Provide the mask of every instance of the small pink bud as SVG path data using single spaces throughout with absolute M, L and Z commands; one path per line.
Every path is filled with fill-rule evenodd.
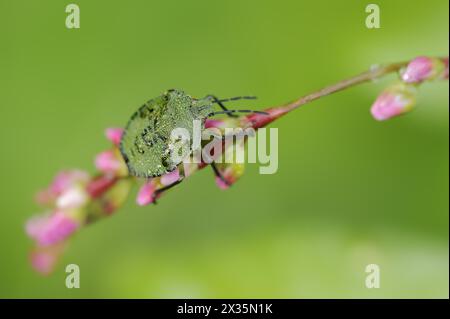
M 442 61 L 444 65 L 444 69 L 441 73 L 440 75 L 440 79 L 444 80 L 448 80 L 449 76 L 449 58 L 447 57 L 440 60 Z
M 79 223 L 74 220 L 61 211 L 57 211 L 49 216 L 43 216 L 35 217 L 26 223 L 26 233 L 32 238 L 41 246 L 48 246 L 63 241 L 74 232 L 78 229 Z
M 155 199 L 154 194 L 156 190 L 156 187 L 153 181 L 148 181 L 150 182 L 145 183 L 140 189 L 138 193 L 137 200 L 137 204 L 141 206 L 144 206 L 153 203 Z
M 422 82 L 426 80 L 432 80 L 436 78 L 444 69 L 444 63 L 440 59 L 422 56 L 421 56 L 414 59 L 410 62 L 401 76 L 404 82 L 409 83 L 418 83 Z
M 172 184 L 176 182 L 180 179 L 179 171 L 178 168 L 173 171 L 168 173 L 161 176 L 160 181 L 164 186 L 167 186 Z
M 87 186 L 86 185 L 86 190 L 90 197 L 95 198 L 99 197 L 107 191 L 117 182 L 117 178 L 113 176 L 107 175 L 99 175 L 91 180 Z
M 105 132 L 106 137 L 111 141 L 114 145 L 119 146 L 123 132 L 124 130 L 121 128 L 107 128 Z
M 51 251 L 44 250 L 40 249 L 35 249 L 37 250 L 32 251 L 30 255 L 31 263 L 33 268 L 38 272 L 44 275 L 49 275 L 53 270 L 55 265 L 58 258 L 58 256 Z
M 242 121 L 242 126 L 250 126 L 255 129 L 261 128 L 265 126 L 286 114 L 291 110 L 286 107 L 276 107 L 262 110 L 266 113 L 252 113 L 244 117 Z
M 221 177 L 216 176 L 216 179 L 215 180 L 217 185 L 220 189 L 225 190 L 229 188 L 231 186 L 220 178 Z
M 121 169 L 121 163 L 119 159 L 115 155 L 114 151 L 110 150 L 109 151 L 105 151 L 97 155 L 96 159 L 95 160 L 95 165 L 98 170 L 104 173 L 114 173 Z
M 223 120 L 211 119 L 207 119 L 205 122 L 205 128 L 224 128 L 224 126 L 225 122 Z
M 384 91 L 377 99 L 372 106 L 371 111 L 372 116 L 377 120 L 381 121 L 386 120 L 410 111 L 415 104 L 415 88 L 411 86 L 402 84 L 400 83 L 389 88 Z

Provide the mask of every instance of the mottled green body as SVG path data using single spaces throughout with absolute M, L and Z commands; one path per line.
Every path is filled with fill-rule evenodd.
M 192 138 L 193 134 L 193 120 L 200 120 L 202 131 L 204 128 L 204 123 L 212 108 L 212 100 L 209 98 L 199 99 L 195 99 L 181 91 L 177 90 L 171 90 L 151 100 L 150 100 L 137 110 L 132 116 L 127 125 L 121 140 L 120 149 L 123 157 L 128 167 L 130 175 L 141 177 L 153 177 L 160 176 L 174 170 L 181 162 L 173 162 L 171 154 L 172 147 L 171 132 L 177 128 L 183 128 L 187 130 Z

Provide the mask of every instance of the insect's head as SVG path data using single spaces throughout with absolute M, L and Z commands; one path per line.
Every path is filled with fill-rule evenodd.
M 179 115 L 184 114 L 193 107 L 196 103 L 196 99 L 192 98 L 191 96 L 187 94 L 183 91 L 178 89 L 171 89 L 163 93 L 161 96 L 165 104 L 169 106 L 169 108 Z M 196 108 L 194 108 L 193 112 L 195 115 Z
M 191 111 L 193 115 L 194 118 L 203 120 L 207 118 L 208 118 L 212 111 L 213 107 L 213 99 L 210 97 L 204 97 L 206 98 L 198 99 L 194 99 L 191 107 Z

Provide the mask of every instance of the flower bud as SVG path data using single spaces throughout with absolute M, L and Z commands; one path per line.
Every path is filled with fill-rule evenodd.
M 62 171 L 56 175 L 56 176 L 49 187 L 45 189 L 38 192 L 35 198 L 37 203 L 47 205 L 54 204 L 54 202 L 58 197 L 69 189 L 76 186 L 82 186 L 87 184 L 90 178 L 88 173 L 80 170 L 70 170 L 66 171 Z
M 446 57 L 442 59 L 442 61 L 444 65 L 444 69 L 441 73 L 439 77 L 442 80 L 448 80 L 449 76 L 449 61 L 448 57 Z
M 109 150 L 110 151 L 105 151 L 97 155 L 96 159 L 95 160 L 95 165 L 98 170 L 105 173 L 109 172 L 113 172 L 118 169 L 119 169 L 120 165 L 120 163 L 116 157 L 115 156 L 113 151 Z
M 95 198 L 99 197 L 110 188 L 117 182 L 117 178 L 113 176 L 107 175 L 100 175 L 95 177 L 88 183 L 86 187 L 86 191 L 89 195 L 90 197 L 95 199 Z
M 416 101 L 416 89 L 412 86 L 401 83 L 395 85 L 388 88 L 384 91 L 381 94 L 376 100 L 372 106 L 371 111 L 372 116 L 377 120 L 381 121 L 389 119 L 407 112 L 411 111 Z
M 106 137 L 116 146 L 119 146 L 123 132 L 124 130 L 121 128 L 107 128 L 105 132 Z
M 136 201 L 138 205 L 143 206 L 153 203 L 155 199 L 154 195 L 156 190 L 156 186 L 152 179 L 151 180 L 143 185 L 140 189 L 138 193 L 137 199 Z
M 218 119 L 207 118 L 205 122 L 205 128 L 225 128 L 225 121 Z
M 401 76 L 403 81 L 407 83 L 420 83 L 426 80 L 431 80 L 435 79 L 445 70 L 445 66 L 443 61 L 437 58 L 421 56 L 414 59 L 410 62 Z
M 62 211 L 58 210 L 47 216 L 41 216 L 30 219 L 26 226 L 26 233 L 37 242 L 39 246 L 48 246 L 63 241 L 79 228 L 79 222 L 66 214 Z
M 229 188 L 231 184 L 228 183 L 228 181 L 226 182 L 221 178 L 217 176 L 216 176 L 215 180 L 217 185 L 220 189 L 225 190 Z
M 97 169 L 101 172 L 105 174 L 111 174 L 117 176 L 127 176 L 127 168 L 120 154 L 117 149 L 113 149 L 115 150 L 110 150 L 102 152 L 95 157 L 95 165 Z
M 180 176 L 178 168 L 173 171 L 163 175 L 160 177 L 160 181 L 162 185 L 167 186 L 172 184 L 176 182 L 180 179 Z
M 45 247 L 36 247 L 30 254 L 30 258 L 32 267 L 38 272 L 43 275 L 49 275 L 53 270 L 64 247 L 64 245 L 59 244 Z
M 263 110 L 264 113 L 252 113 L 242 118 L 241 122 L 241 126 L 246 127 L 251 127 L 255 129 L 261 128 L 269 124 L 284 115 L 288 113 L 291 109 L 282 105 L 281 107 L 268 108 Z

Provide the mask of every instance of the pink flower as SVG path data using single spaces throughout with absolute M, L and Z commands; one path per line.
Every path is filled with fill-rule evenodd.
M 107 128 L 105 132 L 106 137 L 116 146 L 119 146 L 123 132 L 124 130 L 121 128 Z
M 60 171 L 54 179 L 51 184 L 48 188 L 37 193 L 36 197 L 36 201 L 41 204 L 49 204 L 56 200 L 56 198 L 66 191 L 70 188 L 76 185 L 83 185 L 87 184 L 90 178 L 88 173 L 80 170 L 70 170 L 66 171 Z
M 89 199 L 88 195 L 84 189 L 80 187 L 72 187 L 63 193 L 57 198 L 56 203 L 56 207 L 60 209 L 70 209 L 79 208 L 86 204 L 87 203 Z
M 436 78 L 444 69 L 444 63 L 439 59 L 424 56 L 420 56 L 412 60 L 408 65 L 402 76 L 403 81 L 407 83 L 418 83 L 422 82 L 426 80 L 431 80 Z
M 33 218 L 26 224 L 26 233 L 37 242 L 39 246 L 48 246 L 62 241 L 65 239 L 78 229 L 79 223 L 74 220 L 61 211 L 56 211 L 49 216 L 41 216 Z
M 141 206 L 144 206 L 153 203 L 155 200 L 155 195 L 156 187 L 152 180 L 143 185 L 140 189 L 138 193 L 137 200 L 137 204 Z
M 60 194 L 75 184 L 80 183 L 87 183 L 89 179 L 89 175 L 87 172 L 79 170 L 69 170 L 67 171 L 63 171 L 58 174 L 54 179 L 50 187 L 51 191 L 56 195 Z
M 53 181 L 50 187 L 53 192 L 58 195 L 76 183 L 86 183 L 89 179 L 89 173 L 79 170 L 71 170 L 69 171 L 63 171 L 58 174 Z
M 178 168 L 173 171 L 161 176 L 160 181 L 164 186 L 167 186 L 172 184 L 176 182 L 180 179 L 180 176 Z
M 104 173 L 115 173 L 121 169 L 122 165 L 121 161 L 118 159 L 114 151 L 112 150 L 108 150 L 98 154 L 95 160 L 95 165 L 98 170 Z
M 399 84 L 389 88 L 382 93 L 377 99 L 372 106 L 371 111 L 372 116 L 377 120 L 381 121 L 386 120 L 410 111 L 415 104 L 415 92 L 414 88 L 406 85 Z

